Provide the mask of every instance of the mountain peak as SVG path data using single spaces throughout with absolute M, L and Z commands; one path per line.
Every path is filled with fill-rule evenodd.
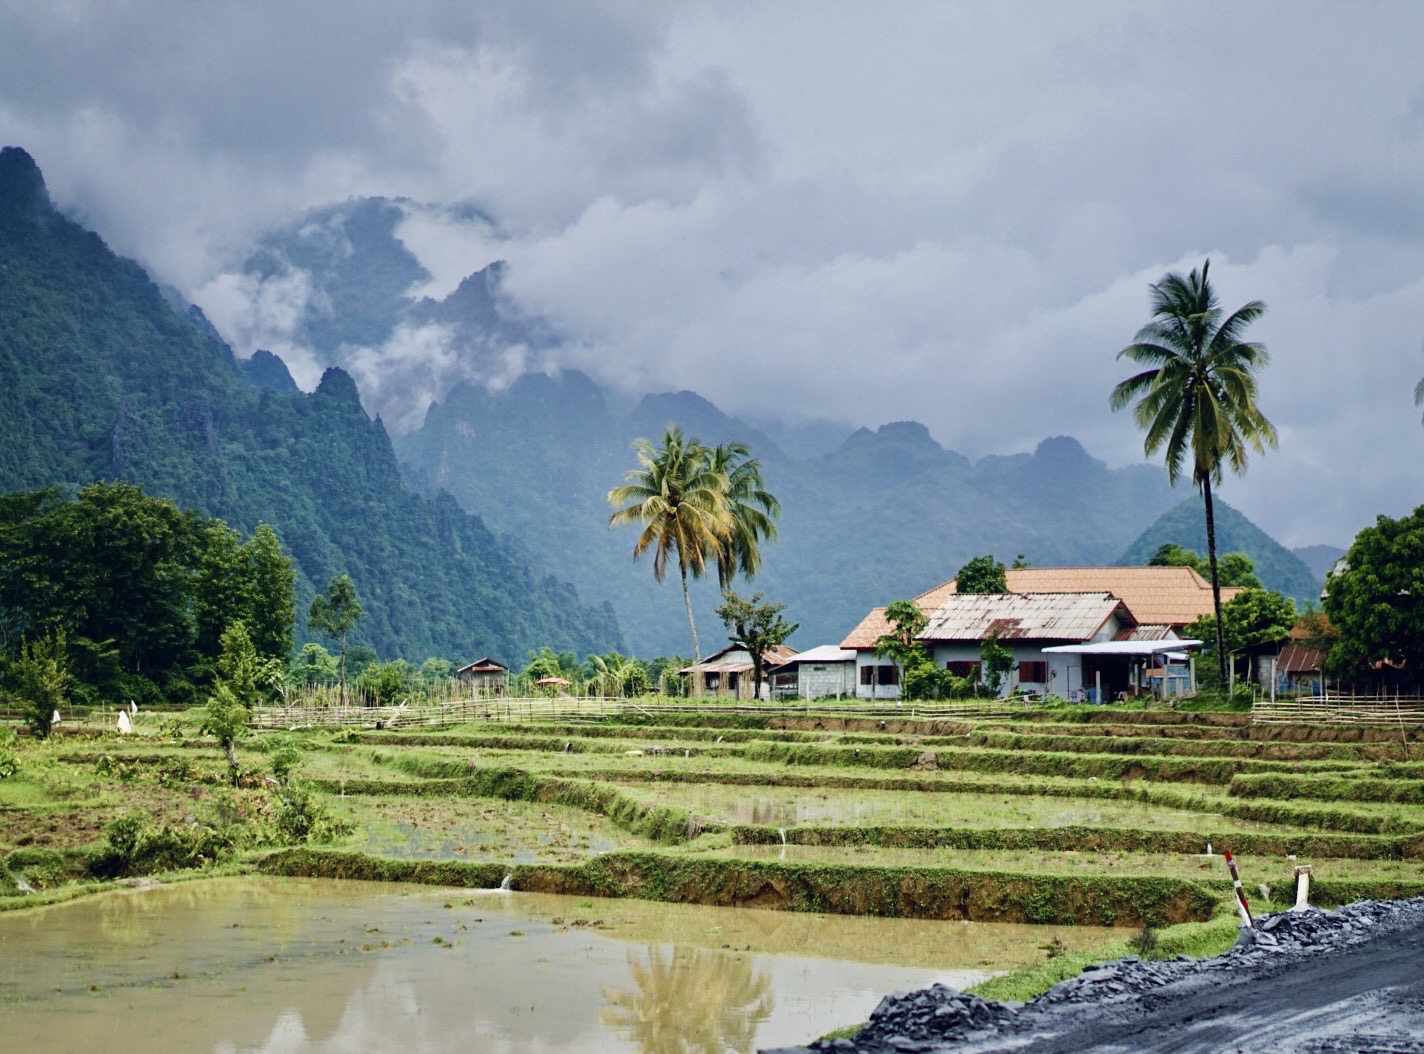
M 28 152 L 18 147 L 8 146 L 0 149 L 0 212 L 31 213 L 46 210 L 52 207 L 40 169 Z

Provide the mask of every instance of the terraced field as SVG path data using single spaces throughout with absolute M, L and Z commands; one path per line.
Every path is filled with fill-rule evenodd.
M 486 722 L 442 732 L 399 731 L 260 733 L 241 743 L 242 785 L 233 790 L 214 744 L 170 722 L 161 734 L 64 738 L 19 746 L 19 771 L 0 782 L 0 904 L 21 903 L 50 886 L 180 865 L 286 874 L 490 885 L 503 881 L 533 891 L 922 918 L 1144 926 L 1207 920 L 1231 911 L 1223 850 L 1237 854 L 1248 889 L 1278 903 L 1291 901 L 1296 866 L 1311 865 L 1315 903 L 1424 894 L 1424 766 L 1421 733 L 1386 729 L 1251 727 L 1244 716 L 1103 710 L 953 722 L 726 714 L 692 707 L 651 717 L 635 711 L 576 724 Z M 142 845 L 168 845 L 167 855 L 117 845 L 105 825 L 136 812 L 147 819 Z

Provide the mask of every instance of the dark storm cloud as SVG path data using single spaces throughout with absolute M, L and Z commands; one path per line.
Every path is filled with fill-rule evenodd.
M 841 418 L 858 425 L 918 417 L 944 442 L 973 455 L 1030 448 L 1046 434 L 1070 433 L 1116 464 L 1141 457 L 1140 438 L 1127 417 L 1106 412 L 1106 391 L 1124 370 L 1113 356 L 1146 317 L 1148 283 L 1210 255 L 1224 302 L 1263 298 L 1271 308 L 1258 330 L 1276 358 L 1263 382 L 1263 405 L 1282 430 L 1281 451 L 1254 460 L 1247 482 L 1226 484 L 1226 496 L 1287 542 L 1344 541 L 1377 512 L 1401 513 L 1417 502 L 1421 434 L 1408 394 L 1424 366 L 1424 216 L 1416 189 L 1424 183 L 1424 11 L 1412 4 L 1208 4 L 1192 13 L 1152 4 L 894 4 L 799 2 L 694 5 L 492 2 L 374 4 L 152 3 L 0 5 L 0 137 L 32 149 L 59 200 L 198 299 L 239 350 L 281 349 L 308 378 L 322 361 L 293 337 L 313 292 L 301 272 L 258 283 L 231 266 L 256 232 L 314 206 L 362 194 L 404 195 L 437 206 L 472 200 L 497 220 L 495 230 L 475 229 L 451 209 L 414 210 L 402 234 L 443 291 L 497 254 L 510 262 L 504 291 L 566 338 L 552 365 L 578 365 L 627 388 L 693 387 L 737 412 Z M 377 347 L 343 350 L 392 423 L 412 422 L 450 380 L 551 364 L 518 348 L 497 349 L 502 371 L 480 374 L 446 331 L 405 328 Z

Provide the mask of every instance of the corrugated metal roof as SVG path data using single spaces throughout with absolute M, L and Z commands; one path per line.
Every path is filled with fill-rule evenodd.
M 1121 641 L 1158 641 L 1167 639 L 1173 635 L 1175 631 L 1172 626 L 1161 624 L 1144 624 L 1122 630 L 1115 639 Z
M 821 645 L 799 653 L 785 661 L 782 665 L 790 665 L 807 662 L 814 663 L 828 663 L 854 661 L 857 652 L 834 645 Z
M 680 675 L 695 672 L 738 672 L 749 671 L 753 669 L 749 653 L 741 645 L 728 645 L 699 663 L 679 670 Z M 763 652 L 763 665 L 767 668 L 782 664 L 796 657 L 798 653 L 794 649 L 784 646 L 779 646 Z M 725 660 L 726 656 L 734 656 Z
M 1119 599 L 1106 592 L 1052 593 L 956 594 L 946 596 L 919 639 L 929 641 L 981 641 L 994 632 L 1004 642 L 1025 640 L 1082 641 L 1092 639 L 1115 612 L 1126 622 L 1132 618 Z
M 1317 673 L 1321 671 L 1326 654 L 1324 650 L 1293 643 L 1283 647 L 1276 664 L 1276 670 L 1281 673 Z

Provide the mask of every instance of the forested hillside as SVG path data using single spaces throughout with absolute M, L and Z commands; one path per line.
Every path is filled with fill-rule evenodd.
M 633 531 L 604 530 L 610 510 L 604 497 L 634 463 L 630 442 L 675 422 L 705 443 L 744 439 L 763 462 L 766 485 L 783 503 L 779 542 L 763 546 L 764 571 L 744 590 L 763 590 L 801 624 L 797 647 L 840 640 L 871 606 L 918 593 L 948 578 L 971 556 L 991 552 L 1009 561 L 1020 551 L 1037 564 L 1108 563 L 1174 499 L 1161 471 L 1147 466 L 1112 471 L 1068 437 L 1046 440 L 1033 454 L 985 458 L 977 464 L 940 446 L 920 423 L 899 423 L 855 432 L 832 454 L 804 459 L 789 458 L 761 433 L 691 392 L 647 396 L 627 415 L 613 411 L 603 390 L 579 372 L 525 375 L 502 394 L 463 384 L 431 409 L 422 428 L 396 441 L 403 460 L 426 487 L 443 488 L 501 532 L 510 532 L 535 555 L 558 562 L 584 595 L 612 600 L 632 649 L 644 656 L 688 648 L 679 589 L 655 584 L 650 567 L 632 564 Z M 694 592 L 700 624 L 715 626 L 716 589 L 704 582 Z
M 114 256 L 99 237 L 61 216 L 51 205 L 38 169 L 23 149 L 0 150 L 0 491 L 79 485 L 102 479 L 123 479 L 227 521 L 247 534 L 260 520 L 271 524 L 298 566 L 298 611 L 331 576 L 346 572 L 357 584 L 368 612 L 353 639 L 373 645 L 383 656 L 469 658 L 488 653 L 515 663 L 540 644 L 585 654 L 622 645 L 612 608 L 583 605 L 571 586 L 538 570 L 445 496 L 426 497 L 405 487 L 385 428 L 365 416 L 354 381 L 340 370 L 329 370 L 312 395 L 297 392 L 279 361 L 269 356 L 242 368 L 198 312 L 176 312 L 138 264 Z
M 1319 605 L 1322 582 L 1298 556 L 1283 547 L 1243 515 L 1217 497 L 1213 504 L 1218 555 L 1233 552 L 1242 552 L 1254 560 L 1256 573 L 1264 585 L 1294 599 L 1298 602 Z M 1175 543 L 1204 557 L 1207 549 L 1203 500 L 1195 495 L 1168 510 L 1125 550 L 1116 562 L 1121 565 L 1145 564 L 1162 544 Z

